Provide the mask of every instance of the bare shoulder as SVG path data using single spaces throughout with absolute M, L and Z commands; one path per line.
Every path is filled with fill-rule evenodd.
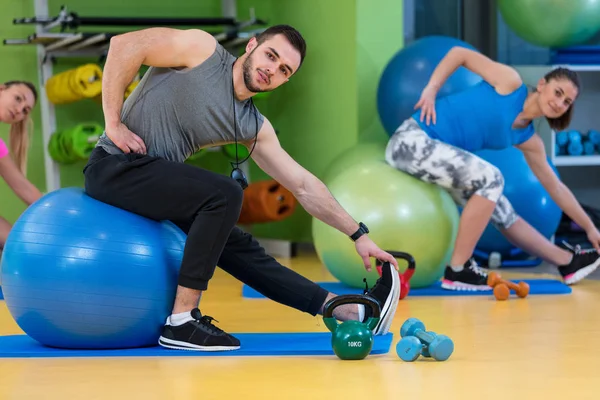
M 189 29 L 181 31 L 180 40 L 182 41 L 182 45 L 188 52 L 189 56 L 186 61 L 187 67 L 192 68 L 200 64 L 210 57 L 215 52 L 217 45 L 217 41 L 212 34 L 209 33 L 200 29 Z
M 189 68 L 199 65 L 214 53 L 217 43 L 216 39 L 209 33 L 199 29 L 179 29 L 164 27 L 158 27 L 133 31 L 114 36 L 111 40 L 109 55 L 114 47 L 125 53 L 140 53 L 143 58 L 141 62 L 145 65 L 158 67 Z
M 510 93 L 518 89 L 523 85 L 523 81 L 518 71 L 514 67 L 504 64 L 499 63 L 499 69 L 502 73 L 504 79 L 499 81 L 499 89 Z
M 501 94 L 506 95 L 513 93 L 523 85 L 523 81 L 518 71 L 513 67 L 509 65 L 494 61 L 492 71 L 490 71 L 494 76 L 493 81 L 493 85 L 497 92 Z
M 209 58 L 214 53 L 217 46 L 217 40 L 209 33 L 200 29 L 187 29 L 177 31 L 176 39 L 177 43 L 177 48 L 181 49 L 182 53 L 185 54 L 183 66 L 189 68 L 193 68 L 201 64 Z
M 274 128 L 269 119 L 263 116 L 263 120 L 262 125 L 259 130 L 257 137 L 258 143 L 262 142 L 273 141 L 279 142 L 276 132 Z

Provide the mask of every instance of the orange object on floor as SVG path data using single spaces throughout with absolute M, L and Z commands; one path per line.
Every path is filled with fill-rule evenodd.
M 499 300 L 505 300 L 509 297 L 505 294 L 509 289 L 515 291 L 517 295 L 521 298 L 525 298 L 529 293 L 530 288 L 528 284 L 522 281 L 517 284 L 511 281 L 503 280 L 497 273 L 493 272 L 488 275 L 488 279 L 487 284 L 494 288 L 494 293 L 495 297 Z M 501 287 L 497 292 L 496 288 L 500 285 L 502 285 L 507 288 L 505 289 Z
M 297 201 L 293 194 L 275 180 L 267 180 L 249 184 L 244 193 L 244 198 L 242 208 L 238 222 L 242 224 L 262 223 L 269 222 L 280 221 L 292 215 L 297 205 Z

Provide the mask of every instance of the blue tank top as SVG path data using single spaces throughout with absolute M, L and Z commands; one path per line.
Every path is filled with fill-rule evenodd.
M 530 138 L 534 133 L 534 128 L 532 122 L 523 128 L 517 129 L 512 128 L 515 119 L 522 110 L 528 92 L 525 84 L 521 85 L 518 89 L 511 93 L 506 95 L 499 94 L 489 83 L 483 81 L 478 84 L 459 92 L 436 99 L 436 125 L 430 123 L 428 127 L 425 121 L 419 122 L 421 110 L 417 110 L 413 115 L 423 130 L 431 137 L 471 152 L 487 149 L 499 150 L 522 143 Z

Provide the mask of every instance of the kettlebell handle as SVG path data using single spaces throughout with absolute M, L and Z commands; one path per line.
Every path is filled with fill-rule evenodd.
M 411 279 L 415 271 L 416 263 L 413 256 L 408 253 L 396 251 L 387 250 L 385 251 L 394 257 L 394 258 L 398 258 L 403 259 L 408 262 L 408 266 L 406 270 L 402 275 L 406 282 Z M 376 260 L 376 266 L 382 266 L 383 262 L 380 260 Z
M 338 321 L 333 316 L 333 310 L 339 306 L 347 304 L 361 304 L 370 307 L 372 311 L 372 315 L 365 324 L 372 330 L 373 330 L 379 321 L 381 310 L 379 303 L 370 296 L 366 295 L 350 294 L 345 295 L 339 295 L 330 300 L 324 305 L 323 318 L 325 324 L 331 332 L 335 332 L 335 331 L 339 325 Z

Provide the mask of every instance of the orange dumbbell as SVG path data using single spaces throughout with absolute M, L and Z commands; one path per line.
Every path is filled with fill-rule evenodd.
M 488 275 L 487 285 L 494 288 L 494 293 L 495 297 L 499 300 L 506 300 L 509 295 L 508 289 L 512 290 L 521 298 L 525 298 L 529 293 L 530 288 L 528 284 L 522 281 L 517 284 L 513 282 L 502 279 L 497 273 L 493 272 Z
M 510 297 L 510 291 L 508 287 L 508 286 L 503 283 L 497 283 L 493 288 L 493 292 L 496 299 L 501 301 L 506 300 Z

